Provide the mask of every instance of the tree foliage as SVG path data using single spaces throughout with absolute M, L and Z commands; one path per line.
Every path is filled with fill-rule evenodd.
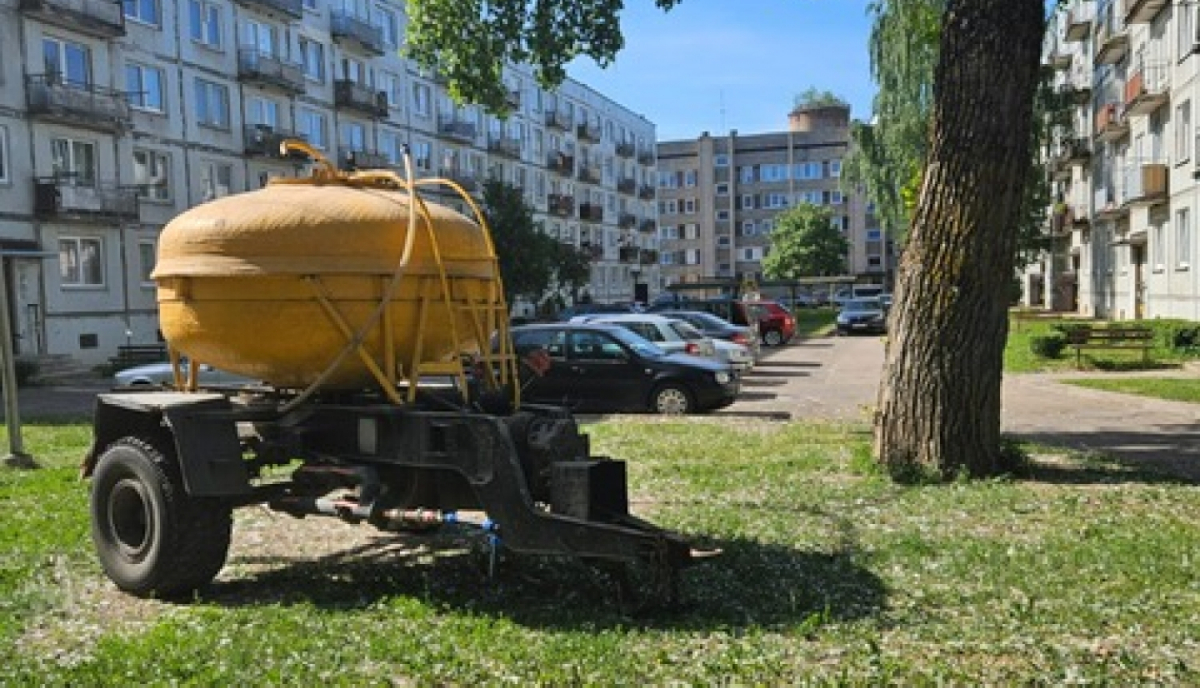
M 533 66 L 536 79 L 545 88 L 557 87 L 565 76 L 565 65 L 578 56 L 587 56 L 606 67 L 624 45 L 618 17 L 624 0 L 408 0 L 407 55 L 426 67 L 435 70 L 446 79 L 449 93 L 455 100 L 479 103 L 492 112 L 508 113 L 507 92 L 502 78 L 504 66 L 511 63 L 527 63 Z M 654 0 L 658 7 L 668 10 L 681 0 Z
M 779 215 L 771 235 L 771 250 L 763 262 L 764 275 L 770 279 L 794 280 L 806 277 L 841 275 L 845 273 L 846 257 L 850 247 L 849 243 L 839 229 L 832 224 L 833 215 L 827 207 L 804 203 L 797 206 Z
M 828 90 L 822 91 L 814 87 L 811 87 L 794 98 L 794 107 L 800 109 L 814 107 L 837 106 L 848 106 L 845 100 Z

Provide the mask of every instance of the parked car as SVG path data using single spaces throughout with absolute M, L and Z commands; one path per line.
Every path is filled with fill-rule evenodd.
M 757 360 L 761 352 L 761 345 L 756 328 L 750 326 L 734 324 L 725 319 L 706 311 L 696 310 L 670 310 L 661 312 L 671 317 L 684 320 L 715 340 L 724 340 L 744 346 L 749 350 L 753 358 Z
M 513 327 L 511 331 L 515 352 L 522 357 L 543 350 L 551 363 L 540 376 L 527 371 L 522 380 L 522 397 L 525 402 L 561 405 L 578 412 L 655 412 L 665 414 L 695 413 L 721 408 L 734 402 L 739 391 L 738 378 L 722 363 L 694 356 L 668 353 L 648 340 L 621 326 L 595 323 L 552 323 Z
M 836 317 L 836 325 L 838 334 L 848 334 L 860 332 L 869 333 L 886 333 L 886 310 L 878 297 L 867 298 L 854 298 L 846 300 Z
M 794 337 L 796 330 L 796 323 L 793 314 L 776 301 L 762 300 L 744 302 L 747 306 L 754 308 L 758 315 L 760 336 L 764 345 L 772 347 L 779 346 L 787 343 Z
M 753 327 L 762 343 L 773 346 L 773 342 L 783 343 L 794 335 L 795 322 L 790 313 L 777 304 L 778 309 L 787 314 L 787 318 L 780 317 L 773 309 L 769 309 L 766 304 L 776 302 L 748 301 L 735 300 L 726 297 L 692 300 L 682 298 L 675 294 L 673 299 L 661 299 L 649 308 L 649 312 L 664 313 L 682 310 L 702 310 L 718 316 L 736 325 Z
M 145 386 L 169 386 L 174 384 L 174 373 L 170 361 L 142 365 L 118 371 L 113 378 L 114 385 L 118 387 Z M 197 372 L 199 386 L 243 386 L 257 383 L 253 379 L 227 372 L 206 364 L 201 364 Z M 189 372 L 189 363 L 185 360 L 180 366 L 185 381 Z
M 558 313 L 557 320 L 566 322 L 576 317 L 587 315 L 610 314 L 623 314 L 633 312 L 633 307 L 629 304 L 608 304 L 589 303 L 585 304 L 578 304 L 565 308 Z
M 710 358 L 716 358 L 716 349 L 712 339 L 687 322 L 660 314 L 634 314 L 584 316 L 572 319 L 572 322 L 591 322 L 613 324 L 628 328 L 670 353 L 682 353 Z

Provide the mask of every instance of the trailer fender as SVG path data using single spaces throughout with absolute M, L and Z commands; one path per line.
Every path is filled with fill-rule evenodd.
M 167 392 L 106 393 L 98 396 L 94 414 L 94 440 L 82 466 L 82 475 L 89 478 L 99 456 L 109 445 L 124 437 L 148 438 L 168 434 L 175 445 L 185 489 L 189 495 L 197 497 L 228 497 L 249 495 L 252 491 L 229 401 L 225 396 L 216 394 Z

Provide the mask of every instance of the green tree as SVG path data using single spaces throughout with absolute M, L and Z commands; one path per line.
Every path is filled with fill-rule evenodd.
M 846 258 L 850 245 L 840 230 L 833 225 L 833 215 L 827 207 L 803 203 L 777 216 L 775 227 L 771 233 L 771 250 L 763 262 L 764 275 L 770 279 L 793 280 L 805 277 L 843 275 L 846 269 Z
M 526 203 L 521 189 L 504 182 L 492 179 L 484 183 L 482 210 L 490 228 L 508 303 L 513 303 L 519 296 L 536 303 L 546 293 L 553 279 L 558 242 L 542 232 L 539 224 L 534 221 L 532 211 Z
M 849 106 L 844 100 L 829 90 L 823 91 L 819 90 L 814 87 L 811 87 L 801 94 L 796 96 L 794 100 L 794 106 L 798 108 L 832 106 Z
M 1002 352 L 1007 331 L 1007 294 L 1015 260 L 1021 204 L 1031 167 L 1033 102 L 1038 79 L 1046 12 L 1042 0 L 877 0 L 878 7 L 900 11 L 932 7 L 928 29 L 938 31 L 931 89 L 910 91 L 908 95 L 930 105 L 929 119 L 909 125 L 923 127 L 927 144 L 920 184 L 899 276 L 875 430 L 875 451 L 880 461 L 900 477 L 921 473 L 945 476 L 961 474 L 988 475 L 1006 470 L 999 436 Z M 503 66 L 510 61 L 531 62 L 542 86 L 553 87 L 564 77 L 563 64 L 582 54 L 605 66 L 623 45 L 618 19 L 624 0 L 409 0 L 409 51 L 419 62 L 440 68 L 454 96 L 481 103 L 496 111 L 504 111 Z M 917 35 L 892 35 L 896 58 L 906 62 Z M 670 9 L 678 0 L 654 0 L 659 7 Z

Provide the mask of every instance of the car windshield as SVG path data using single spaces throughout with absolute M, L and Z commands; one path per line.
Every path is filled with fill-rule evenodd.
M 843 311 L 850 312 L 865 312 L 881 310 L 881 301 L 877 298 L 859 298 L 847 300 L 843 307 Z
M 706 336 L 692 325 L 682 320 L 672 320 L 669 324 L 672 329 L 683 339 L 688 340 L 697 340 L 704 339 Z
M 728 327 L 728 322 L 714 315 L 703 312 L 690 312 L 681 317 L 683 317 L 693 324 L 704 325 L 715 328 L 721 328 Z
M 665 351 L 653 343 L 641 336 L 623 327 L 617 326 L 613 326 L 609 331 L 613 336 L 637 354 L 646 358 L 657 358 L 668 355 Z

